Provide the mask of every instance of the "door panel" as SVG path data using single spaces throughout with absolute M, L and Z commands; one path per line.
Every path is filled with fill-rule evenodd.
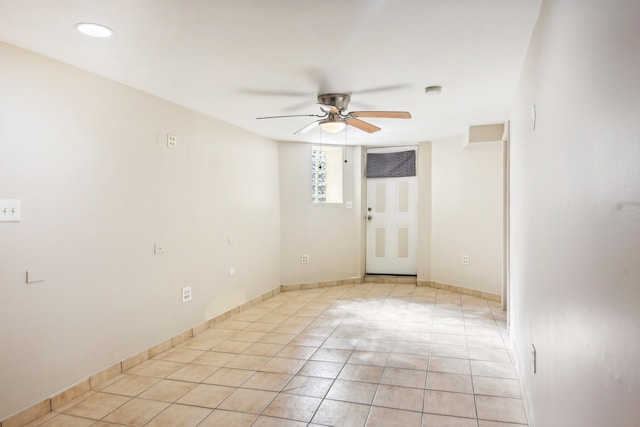
M 417 271 L 416 259 L 417 239 L 417 176 L 396 178 L 367 178 L 367 241 L 366 272 L 370 274 L 392 274 L 415 275 Z

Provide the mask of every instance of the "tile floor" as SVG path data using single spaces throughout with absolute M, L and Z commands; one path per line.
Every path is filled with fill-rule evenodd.
M 150 360 L 146 361 L 33 423 L 28 426 L 154 426 L 255 426 L 366 426 L 493 427 L 522 426 L 527 424 L 518 380 L 506 344 L 505 314 L 497 303 L 446 291 L 411 285 L 363 284 L 288 292 L 284 292 L 251 308 Z

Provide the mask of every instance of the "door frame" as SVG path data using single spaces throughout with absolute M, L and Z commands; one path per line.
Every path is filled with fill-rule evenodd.
M 418 203 L 420 192 L 420 172 L 419 168 L 420 144 L 413 145 L 389 146 L 380 147 L 378 146 L 363 146 L 362 155 L 362 181 L 361 185 L 362 197 L 362 231 L 363 233 L 362 246 L 363 253 L 361 269 L 363 276 L 370 274 L 377 275 L 386 275 L 383 273 L 367 273 L 367 262 L 368 252 L 367 248 L 368 238 L 368 222 L 367 217 L 370 212 L 367 212 L 368 202 L 368 179 L 366 175 L 366 166 L 367 153 L 371 150 L 381 153 L 389 152 L 387 153 L 412 150 L 416 152 L 415 164 L 416 176 L 416 205 Z M 418 266 L 418 255 L 420 243 L 417 238 L 414 250 L 416 254 L 416 265 L 415 272 L 411 274 L 407 274 L 407 276 L 417 276 Z M 418 229 L 420 220 L 419 215 L 419 206 L 416 206 L 416 221 L 414 233 L 418 233 Z M 403 275 L 399 274 L 389 273 L 389 275 Z

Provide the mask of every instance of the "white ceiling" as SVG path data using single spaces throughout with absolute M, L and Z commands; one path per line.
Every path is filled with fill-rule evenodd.
M 463 134 L 469 125 L 504 122 L 542 0 L 89 0 L 0 0 L 0 40 L 59 60 L 131 86 L 273 139 L 319 142 L 320 129 L 294 137 L 293 132 L 315 119 L 310 117 L 267 120 L 255 120 L 260 116 L 321 113 L 316 103 L 317 94 L 330 92 L 351 93 L 350 110 L 410 110 L 412 120 L 366 119 L 384 129 L 372 135 L 348 126 L 348 144 L 379 145 L 405 144 Z M 76 22 L 97 22 L 116 30 L 111 39 L 91 39 L 74 30 Z M 442 85 L 444 90 L 440 96 L 424 96 L 425 86 Z M 322 134 L 323 142 L 344 142 L 345 133 L 334 135 Z

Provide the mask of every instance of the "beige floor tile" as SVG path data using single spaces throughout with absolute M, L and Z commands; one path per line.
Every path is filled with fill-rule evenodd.
M 225 340 L 221 338 L 196 338 L 194 337 L 176 346 L 176 347 L 180 348 L 184 348 L 198 350 L 208 351 Z
M 304 325 L 282 324 L 276 327 L 271 331 L 273 332 L 284 333 L 291 333 L 298 334 L 302 332 L 305 328 L 305 326 Z
M 395 352 L 390 354 L 386 365 L 389 367 L 400 368 L 412 369 L 419 370 L 427 370 L 429 357 L 425 355 L 406 354 Z
M 243 352 L 243 354 L 246 354 L 262 356 L 274 356 L 285 346 L 281 344 L 259 343 L 254 343 Z
M 307 360 L 317 351 L 317 347 L 306 346 L 296 345 L 292 343 L 283 348 L 280 352 L 276 353 L 278 357 L 283 358 L 302 359 Z
M 303 346 L 314 347 L 318 348 L 324 343 L 324 339 L 318 337 L 301 334 L 296 336 L 289 344 L 292 345 Z
M 380 383 L 383 384 L 424 389 L 425 387 L 426 371 L 391 367 L 390 367 L 384 368 L 384 371 Z
M 232 387 L 204 384 L 199 384 L 189 391 L 176 402 L 180 404 L 198 406 L 210 408 L 215 408 L 236 389 Z
M 288 324 L 301 325 L 305 326 L 305 327 L 311 324 L 316 319 L 315 317 L 301 316 L 293 316 L 286 320 Z
M 483 420 L 478 420 L 479 427 L 526 427 L 526 424 L 521 424 L 505 423 L 493 421 Z
M 260 371 L 267 372 L 290 374 L 293 375 L 297 373 L 302 367 L 306 363 L 305 360 L 299 359 L 293 359 L 277 357 L 272 358 L 260 368 Z
M 466 345 L 457 345 L 443 344 L 431 343 L 430 350 L 430 356 L 442 357 L 463 358 L 468 358 L 468 350 Z
M 222 426 L 237 427 L 250 427 L 257 418 L 256 414 L 243 413 L 216 409 L 197 427 L 218 427 Z
M 308 423 L 300 421 L 288 420 L 280 418 L 265 416 L 260 416 L 253 425 L 252 427 L 306 427 Z
M 384 368 L 377 366 L 372 366 L 352 364 L 346 364 L 340 373 L 338 378 L 342 380 L 360 381 L 362 382 L 379 383 L 380 379 L 381 379 Z
M 243 341 L 236 341 L 228 340 L 224 341 L 213 348 L 213 351 L 227 353 L 238 354 L 242 353 L 253 344 L 251 342 Z
M 431 335 L 430 333 L 410 331 L 398 331 L 397 336 L 397 340 L 401 341 L 421 343 L 431 343 Z
M 91 427 L 119 427 L 123 426 L 121 424 L 117 424 L 104 421 L 99 421 L 91 425 Z
M 245 341 L 253 343 L 256 343 L 266 335 L 266 332 L 256 331 L 250 331 L 244 330 L 233 335 L 229 339 L 233 341 Z
M 215 366 L 221 367 L 237 356 L 234 354 L 219 352 L 215 352 L 207 352 L 199 357 L 195 359 L 190 363 L 197 364 Z
M 323 343 L 322 348 L 330 349 L 349 350 L 354 350 L 358 345 L 361 339 L 353 338 L 329 338 Z
M 331 387 L 326 397 L 328 399 L 343 401 L 362 404 L 371 405 L 378 386 L 377 384 L 353 381 L 336 380 Z
M 320 348 L 311 356 L 310 360 L 336 362 L 346 363 L 350 356 L 351 356 L 352 350 L 348 350 L 325 348 Z
M 269 332 L 273 330 L 278 327 L 278 324 L 261 322 L 255 322 L 249 326 L 245 329 L 246 331 L 267 332 Z
M 100 392 L 82 401 L 65 412 L 66 414 L 71 415 L 99 420 L 131 399 L 128 397 Z
M 485 348 L 473 347 L 469 347 L 469 358 L 475 360 L 480 360 L 497 362 L 506 363 L 511 363 L 511 360 L 509 356 L 508 350 L 504 349 Z
M 405 341 L 396 341 L 394 348 L 395 352 L 418 355 L 429 355 L 430 351 L 430 344 L 428 343 L 411 342 Z
M 338 338 L 362 338 L 362 337 L 366 331 L 366 328 L 351 327 L 345 326 L 340 326 L 332 333 L 331 337 Z
M 220 368 L 214 366 L 202 365 L 190 364 L 181 368 L 177 371 L 167 377 L 168 379 L 175 380 L 193 382 L 199 383 Z
M 446 334 L 432 333 L 431 342 L 435 344 L 460 345 L 462 346 L 467 345 L 467 337 L 463 335 L 453 334 Z
M 278 394 L 274 392 L 258 390 L 244 389 L 240 388 L 235 391 L 220 405 L 218 409 L 230 410 L 233 411 L 251 413 L 260 414 Z
M 153 358 L 156 360 L 163 360 L 175 362 L 185 363 L 189 363 L 198 357 L 205 353 L 206 351 L 175 347 Z
M 238 320 L 232 319 L 230 319 L 214 327 L 215 328 L 230 330 L 237 330 L 235 331 L 243 330 L 250 326 L 252 322 Z
M 476 419 L 455 417 L 431 414 L 423 414 L 422 427 L 478 427 L 478 423 Z
M 476 396 L 476 403 L 478 418 L 486 420 L 525 424 L 527 423 L 527 421 L 522 400 L 499 397 L 483 396 Z
M 251 370 L 257 370 L 267 362 L 270 358 L 266 356 L 262 356 L 246 355 L 242 354 L 237 356 L 225 364 L 225 367 L 230 368 L 242 369 Z
M 228 368 L 221 368 L 203 381 L 203 383 L 215 385 L 234 387 L 238 387 L 254 374 L 257 371 Z
M 257 372 L 241 385 L 244 388 L 257 389 L 261 390 L 276 391 L 280 391 L 289 381 L 293 376 L 289 374 L 285 374 L 264 372 Z
M 102 390 L 108 393 L 129 396 L 133 397 L 138 395 L 157 383 L 161 379 L 147 376 L 141 376 L 133 374 L 131 375 L 125 374 L 123 378 L 110 386 Z
M 487 377 L 474 376 L 473 379 L 474 390 L 476 394 L 500 397 L 517 398 L 517 399 L 521 398 L 521 392 L 519 380 Z
M 170 403 L 147 400 L 146 399 L 134 398 L 106 416 L 103 420 L 106 421 L 120 424 L 124 424 L 128 426 L 143 426 L 149 421 L 169 406 Z
M 172 403 L 181 397 L 194 387 L 197 384 L 171 380 L 161 380 L 138 396 L 142 398 Z
M 428 372 L 426 383 L 426 389 L 453 392 L 472 394 L 474 391 L 472 383 L 471 376 L 467 375 L 455 374 L 436 372 Z
M 391 426 L 414 427 L 420 427 L 422 415 L 421 413 L 389 408 L 377 407 L 372 407 L 367 420 L 366 425 L 368 427 L 387 427 Z
M 424 398 L 424 390 L 412 388 L 386 385 L 380 385 L 373 400 L 373 406 L 377 406 L 421 412 L 423 408 Z
M 355 349 L 359 351 L 387 352 L 392 352 L 394 349 L 394 342 L 385 340 L 371 340 L 361 339 Z
M 470 362 L 472 372 L 474 376 L 481 376 L 502 378 L 511 379 L 518 379 L 517 374 L 512 364 L 508 363 L 493 362 L 472 360 Z
M 426 390 L 424 408 L 424 412 L 428 413 L 470 418 L 476 418 L 476 409 L 473 395 L 430 390 Z
M 87 427 L 93 425 L 95 422 L 95 420 L 84 418 L 63 414 L 58 414 L 52 413 L 50 419 L 46 422 L 36 424 L 40 427 Z
M 195 427 L 211 413 L 211 409 L 198 407 L 175 404 L 174 403 L 145 426 L 148 427 L 174 427 L 178 426 L 183 427 Z
M 317 397 L 321 398 L 325 396 L 333 383 L 333 379 L 303 376 L 299 375 L 292 378 L 283 389 L 282 392 L 290 394 L 304 395 L 312 397 Z
M 508 339 L 504 312 L 479 298 L 431 288 L 408 285 L 368 283 L 283 292 L 209 329 L 111 379 L 58 410 L 64 414 L 51 413 L 27 426 L 85 426 L 104 416 L 94 427 L 112 427 L 121 425 L 180 426 L 201 425 L 256 426 L 339 426 L 388 425 L 434 427 L 522 427 L 526 422 L 517 378 L 509 351 L 503 345 Z
M 352 352 L 347 362 L 353 364 L 358 364 L 374 366 L 385 366 L 389 357 L 389 353 L 385 352 L 358 351 L 357 350 Z
M 371 406 L 359 404 L 325 399 L 321 404 L 313 417 L 312 422 L 320 425 L 349 427 L 362 427 L 365 423 Z
M 279 394 L 269 405 L 263 412 L 264 415 L 282 418 L 299 421 L 309 422 L 322 401 L 322 399 L 306 396 L 290 394 Z
M 506 347 L 501 337 L 479 336 L 467 336 L 467 342 L 469 346 L 477 347 L 492 348 L 505 349 Z
M 435 357 L 431 356 L 429 360 L 428 371 L 460 374 L 467 375 L 471 375 L 471 371 L 469 361 L 468 359 L 445 358 L 441 357 Z
M 296 334 L 274 333 L 267 333 L 258 341 L 260 342 L 285 345 L 291 342 L 297 336 Z
M 161 360 L 148 360 L 133 368 L 127 373 L 145 376 L 149 376 L 159 378 L 165 378 L 184 366 L 184 363 L 180 363 Z
M 340 373 L 344 365 L 342 363 L 332 362 L 308 361 L 301 369 L 298 373 L 300 375 L 318 377 L 335 379 Z

